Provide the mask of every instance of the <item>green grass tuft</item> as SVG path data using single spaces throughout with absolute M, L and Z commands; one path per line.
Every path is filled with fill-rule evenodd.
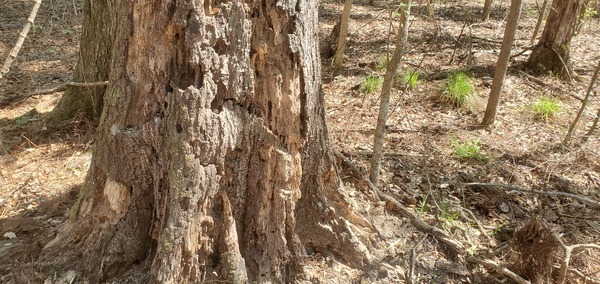
M 533 102 L 531 106 L 535 118 L 543 121 L 547 121 L 554 116 L 561 110 L 561 106 L 559 102 L 555 99 L 546 97 L 542 97 Z
M 415 70 L 407 69 L 404 73 L 402 80 L 407 89 L 414 89 L 418 85 L 421 74 L 421 72 L 417 70 Z
M 468 160 L 474 160 L 480 162 L 487 162 L 488 158 L 481 150 L 481 147 L 479 141 L 470 139 L 466 141 L 459 141 L 454 139 L 451 141 L 451 145 L 453 152 L 453 154 L 456 158 Z
M 460 106 L 466 106 L 471 100 L 475 90 L 475 88 L 472 82 L 471 78 L 462 72 L 455 72 L 449 76 L 448 80 L 444 86 L 443 98 L 445 98 L 455 105 Z
M 364 79 L 360 89 L 362 93 L 366 93 L 368 94 L 373 93 L 378 89 L 380 88 L 383 82 L 383 78 L 379 76 L 375 75 L 369 75 Z

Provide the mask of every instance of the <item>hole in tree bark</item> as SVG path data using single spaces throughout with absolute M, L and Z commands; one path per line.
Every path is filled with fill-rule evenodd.
M 228 47 L 226 43 L 222 38 L 218 38 L 214 47 L 215 52 L 219 55 L 222 55 L 226 53 Z
M 177 133 L 181 133 L 183 130 L 182 125 L 178 123 L 176 125 L 176 129 Z
M 168 82 L 165 86 L 165 90 L 167 93 L 171 93 L 173 92 L 173 88 Z

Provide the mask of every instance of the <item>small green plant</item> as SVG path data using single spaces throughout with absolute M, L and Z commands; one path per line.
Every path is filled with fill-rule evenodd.
M 551 118 L 555 116 L 561 109 L 560 103 L 555 99 L 546 97 L 542 97 L 533 102 L 531 106 L 535 118 L 543 121 L 547 121 Z
M 418 213 L 423 214 L 426 212 L 427 199 L 428 195 L 424 195 L 420 202 L 418 204 L 417 208 L 416 208 Z
M 483 153 L 482 153 L 480 144 L 478 140 L 470 139 L 466 141 L 460 141 L 455 139 L 451 139 L 451 144 L 454 156 L 460 159 L 470 160 L 474 160 L 480 162 L 486 162 L 489 158 Z
M 460 215 L 460 212 L 454 212 L 449 206 L 447 202 L 441 202 L 440 205 L 440 210 L 438 216 L 443 222 L 443 227 L 447 230 L 449 230 L 455 226 L 454 221 L 456 221 Z
M 505 223 L 504 223 L 500 225 L 494 229 L 491 233 L 492 236 L 495 237 L 498 235 L 507 224 Z
M 63 28 L 62 30 L 61 28 L 61 33 L 64 35 L 69 35 L 73 33 L 73 30 L 72 30 L 68 28 Z
M 43 26 L 39 24 L 34 23 L 31 25 L 31 29 L 34 31 L 38 30 L 42 30 L 43 28 Z
M 15 119 L 15 123 L 18 125 L 23 125 L 27 124 L 30 120 L 30 118 L 27 114 L 23 114 L 25 115 L 20 116 Z
M 475 253 L 477 249 L 477 247 L 478 246 L 474 245 L 472 246 L 467 249 L 467 253 L 469 256 L 473 256 Z
M 381 55 L 378 60 L 375 66 L 375 70 L 378 71 L 382 71 L 386 70 L 390 60 L 390 57 L 387 55 Z
M 376 91 L 382 84 L 383 80 L 384 79 L 379 76 L 375 75 L 368 75 L 364 80 L 361 87 L 361 92 L 364 93 L 372 93 Z
M 414 89 L 417 85 L 419 81 L 421 75 L 420 71 L 407 69 L 404 73 L 403 78 L 403 82 L 407 89 Z
M 443 97 L 450 101 L 452 103 L 458 106 L 463 106 L 467 105 L 470 101 L 475 90 L 471 78 L 462 72 L 455 72 L 449 76 L 448 80 L 444 86 Z

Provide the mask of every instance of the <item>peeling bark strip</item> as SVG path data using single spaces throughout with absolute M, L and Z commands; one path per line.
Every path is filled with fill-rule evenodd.
M 213 280 L 240 282 L 293 281 L 305 252 L 330 250 L 357 267 L 369 262 L 367 247 L 355 236 L 364 228 L 347 221 L 345 215 L 360 223 L 361 219 L 353 215 L 340 184 L 329 146 L 320 82 L 320 63 L 317 51 L 317 1 L 195 1 L 169 0 L 148 2 L 140 1 L 114 3 L 112 25 L 116 32 L 110 77 L 92 165 L 79 202 L 79 221 L 65 229 L 45 252 L 48 259 L 62 245 L 76 245 L 89 261 L 85 277 L 95 282 L 118 277 L 134 265 L 148 266 L 151 283 L 197 283 Z

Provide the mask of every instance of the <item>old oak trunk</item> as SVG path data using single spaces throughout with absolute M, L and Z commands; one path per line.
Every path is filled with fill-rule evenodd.
M 114 38 L 109 80 L 91 167 L 77 203 L 72 210 L 74 221 L 65 224 L 54 241 L 45 247 L 43 259 L 48 263 L 60 263 L 60 269 L 74 269 L 92 283 L 114 279 L 158 283 L 198 283 L 210 280 L 223 280 L 234 282 L 292 281 L 301 271 L 302 257 L 308 253 L 328 250 L 356 267 L 369 263 L 366 241 L 357 237 L 366 224 L 354 215 L 342 190 L 329 146 L 320 81 L 320 65 L 317 49 L 317 1 L 184 1 L 166 0 L 161 1 L 117 1 L 112 4 L 110 23 Z M 67 262 L 75 258 L 86 259 L 83 263 Z

